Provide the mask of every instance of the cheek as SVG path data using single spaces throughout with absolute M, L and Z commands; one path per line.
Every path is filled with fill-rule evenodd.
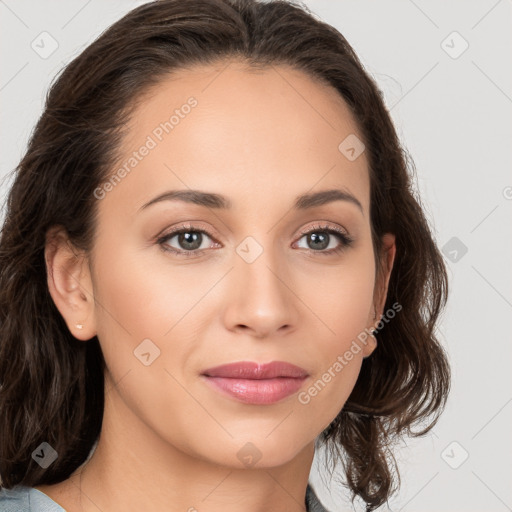
M 359 375 L 363 359 L 363 351 L 368 335 L 365 330 L 368 316 L 368 311 L 371 305 L 371 294 L 355 286 L 352 295 L 347 288 L 342 300 L 336 300 L 337 307 L 326 320 L 335 334 L 331 334 L 324 336 L 315 336 L 315 351 L 311 358 L 316 359 L 315 372 L 309 384 L 298 396 L 298 407 L 304 409 L 306 421 L 311 421 L 311 429 L 320 427 L 319 434 L 338 415 L 353 390 Z M 372 291 L 369 285 L 368 290 Z
M 297 396 L 298 408 L 302 408 L 306 418 L 321 431 L 334 419 L 341 410 L 355 385 L 360 371 L 362 360 L 361 356 L 353 353 L 349 361 L 343 352 L 334 358 L 329 365 L 325 366 Z
M 95 309 L 97 332 L 108 369 L 115 383 L 129 373 L 128 380 L 138 382 L 138 388 L 134 390 L 134 398 L 143 394 L 142 388 L 152 394 L 154 389 L 160 389 L 172 379 L 164 370 L 169 371 L 181 381 L 185 367 L 183 363 L 197 347 L 198 332 L 201 328 L 205 301 L 200 300 L 218 278 L 197 273 L 195 279 L 191 279 L 193 271 L 186 272 L 178 266 L 173 267 L 155 248 L 141 250 L 123 246 L 120 241 L 112 242 L 101 247 L 95 270 L 94 294 L 98 304 Z
M 98 328 L 111 330 L 124 333 L 123 337 L 130 337 L 133 342 L 147 338 L 162 338 L 185 313 L 191 307 L 190 303 L 196 295 L 196 302 L 200 298 L 199 293 L 204 293 L 203 287 L 185 280 L 179 269 L 169 270 L 169 265 L 162 265 L 162 260 L 165 264 L 164 256 L 154 256 L 158 248 L 148 248 L 136 250 L 113 244 L 109 244 L 101 252 L 110 256 L 98 260 L 96 274 L 95 293 L 98 303 Z M 106 339 L 109 335 L 103 331 Z
M 316 418 L 315 423 L 326 427 L 339 412 L 348 398 L 358 378 L 362 362 L 364 345 L 368 336 L 368 316 L 373 312 L 372 306 L 374 283 L 374 268 L 373 251 L 359 252 L 346 259 L 345 264 L 341 266 L 327 278 L 318 279 L 316 283 L 323 283 L 322 287 L 311 288 L 307 302 L 321 320 L 320 324 L 315 320 L 319 330 L 315 340 L 315 357 L 318 361 L 314 378 L 308 387 L 298 397 L 299 404 L 309 411 L 309 416 Z
M 115 408 L 123 417 L 138 418 L 163 434 L 185 437 L 188 428 L 192 429 L 190 415 L 181 415 L 177 420 L 176 410 L 188 410 L 191 405 L 191 397 L 180 384 L 184 381 L 182 367 L 194 345 L 187 336 L 193 331 L 193 317 L 184 316 L 193 304 L 189 304 L 196 294 L 190 293 L 185 297 L 179 290 L 186 290 L 187 283 L 177 270 L 171 273 L 163 267 L 159 268 L 149 265 L 143 254 L 117 245 L 115 254 L 113 243 L 103 247 L 99 254 L 109 254 L 104 258 L 97 258 L 95 290 L 97 331 L 107 368 L 107 389 L 115 386 L 117 399 Z M 188 289 L 205 292 L 201 286 L 188 283 Z
M 309 272 L 307 277 L 303 278 L 300 295 L 313 313 L 315 325 L 320 319 L 321 339 L 325 340 L 324 353 L 332 358 L 333 353 L 340 350 L 363 330 L 368 327 L 369 315 L 373 315 L 372 307 L 375 275 L 373 252 L 366 244 L 364 249 L 353 250 L 347 253 L 341 264 L 336 266 L 321 268 L 316 272 Z

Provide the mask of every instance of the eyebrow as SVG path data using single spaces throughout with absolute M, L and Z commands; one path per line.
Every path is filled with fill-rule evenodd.
M 172 200 L 176 200 L 210 208 L 219 209 L 228 209 L 232 208 L 232 202 L 226 197 L 222 195 L 214 193 L 210 193 L 197 190 L 187 189 L 189 190 L 173 190 L 162 193 L 143 205 L 139 210 L 143 210 L 152 205 L 162 201 Z M 363 207 L 358 199 L 346 190 L 336 189 L 332 189 L 311 193 L 302 194 L 296 198 L 293 207 L 297 210 L 305 210 L 321 206 L 336 201 L 345 201 L 356 205 L 363 214 L 364 212 Z

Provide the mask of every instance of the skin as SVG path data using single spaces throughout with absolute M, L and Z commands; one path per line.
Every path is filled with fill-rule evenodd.
M 395 254 L 394 235 L 384 235 L 384 273 L 376 275 L 369 219 L 369 177 L 366 153 L 351 162 L 337 148 L 348 135 L 360 133 L 348 107 L 336 91 L 285 65 L 250 71 L 242 62 L 229 61 L 183 70 L 154 87 L 136 111 L 124 144 L 120 165 L 143 144 L 154 129 L 192 96 L 199 102 L 150 153 L 99 202 L 99 228 L 91 259 L 71 246 L 63 232 L 56 229 L 48 232 L 46 251 L 49 291 L 73 335 L 85 343 L 97 334 L 107 363 L 104 422 L 98 446 L 89 462 L 60 484 L 35 486 L 71 512 L 145 510 L 150 503 L 152 511 L 265 512 L 269 510 L 302 511 L 315 448 L 314 441 L 339 412 L 354 387 L 364 357 L 369 357 L 376 346 L 372 337 L 308 404 L 299 403 L 298 392 L 272 405 L 248 405 L 220 394 L 205 384 L 199 374 L 207 368 L 234 361 L 287 361 L 306 369 L 309 374 L 300 391 L 308 390 L 349 347 L 358 334 L 379 324 Z M 209 229 L 214 237 L 203 234 L 202 253 L 190 258 L 163 252 L 155 238 L 188 221 L 196 230 Z M 161 201 L 139 212 L 142 205 L 165 191 L 190 188 L 225 195 L 233 202 L 232 209 L 223 211 L 178 201 Z M 292 209 L 297 195 L 333 188 L 346 189 L 360 201 L 363 211 L 349 201 L 336 201 L 306 211 Z M 305 233 L 320 223 L 340 228 L 354 238 L 353 245 L 334 255 L 324 253 L 344 243 L 332 233 L 328 247 L 317 251 Z M 160 355 L 147 367 L 134 354 L 134 349 L 147 337 L 160 349 Z M 249 264 L 235 250 L 250 235 L 264 251 Z M 250 441 L 261 458 L 252 466 L 242 463 L 236 454 Z M 186 252 L 187 248 L 176 235 L 163 244 Z

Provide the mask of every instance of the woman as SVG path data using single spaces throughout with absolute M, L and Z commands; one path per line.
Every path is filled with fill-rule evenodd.
M 411 184 L 406 158 L 378 89 L 341 33 L 292 3 L 225 0 L 162 0 L 137 7 L 107 30 L 65 69 L 53 86 L 10 190 L 0 244 L 0 469 L 2 510 L 92 511 L 173 510 L 325 510 L 308 481 L 315 449 L 324 444 L 344 467 L 348 489 L 373 511 L 394 493 L 392 445 L 404 434 L 422 435 L 432 428 L 446 404 L 450 377 L 447 357 L 434 332 L 448 292 L 445 266 Z

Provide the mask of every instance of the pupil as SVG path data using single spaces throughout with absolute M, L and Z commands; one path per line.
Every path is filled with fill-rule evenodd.
M 181 233 L 179 237 L 179 240 L 180 244 L 185 244 L 185 248 L 192 250 L 194 250 L 201 246 L 200 239 L 200 233 L 193 233 L 187 232 L 185 233 Z M 188 244 L 192 244 L 192 247 L 187 245 Z M 199 244 L 197 244 L 198 239 L 199 240 Z M 196 246 L 193 245 L 195 244 Z
M 323 234 L 318 235 L 316 234 L 311 234 L 310 237 L 313 242 L 313 244 L 318 243 L 319 240 L 320 242 L 320 246 L 317 246 L 316 249 L 323 249 L 327 247 L 328 245 L 327 240 L 327 236 Z

